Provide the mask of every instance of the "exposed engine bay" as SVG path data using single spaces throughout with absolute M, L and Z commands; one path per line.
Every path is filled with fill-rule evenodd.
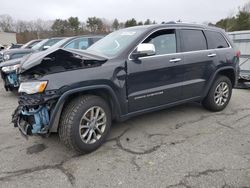
M 35 79 L 44 76 L 44 75 L 73 70 L 78 69 L 89 68 L 99 66 L 106 62 L 106 58 L 101 57 L 92 55 L 85 53 L 81 53 L 77 50 L 56 49 L 58 50 L 53 51 L 42 56 L 41 55 L 42 51 L 41 53 L 33 54 L 32 56 L 34 57 L 28 57 L 21 65 L 20 71 L 22 78 L 23 76 L 29 79 Z
M 81 51 L 73 50 L 58 49 L 48 53 L 43 52 L 30 55 L 25 58 L 22 62 L 20 68 L 18 72 L 19 81 L 22 82 L 39 81 L 39 79 L 48 74 L 52 74 L 78 69 L 82 69 L 94 67 L 99 66 L 106 62 L 106 58 Z M 56 91 L 45 91 L 42 93 L 26 94 L 28 93 L 20 93 L 19 100 L 19 105 L 12 115 L 12 121 L 15 127 L 18 127 L 22 134 L 26 136 L 35 134 L 42 135 L 49 133 L 49 125 L 52 111 L 57 101 L 61 95 L 60 89 Z

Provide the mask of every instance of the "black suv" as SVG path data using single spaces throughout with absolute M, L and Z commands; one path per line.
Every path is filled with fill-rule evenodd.
M 234 48 L 232 43 L 225 33 L 221 29 L 199 25 L 173 23 L 167 24 L 135 27 L 123 29 L 112 33 L 100 40 L 85 51 L 64 49 L 59 49 L 35 58 L 26 59 L 19 70 L 21 83 L 19 90 L 19 105 L 12 117 L 13 124 L 25 135 L 44 135 L 54 132 L 58 132 L 61 139 L 67 146 L 81 152 L 90 152 L 96 149 L 103 143 L 109 132 L 112 120 L 122 121 L 137 115 L 193 101 L 202 103 L 205 108 L 211 111 L 222 111 L 230 101 L 233 86 L 237 83 L 239 54 Z

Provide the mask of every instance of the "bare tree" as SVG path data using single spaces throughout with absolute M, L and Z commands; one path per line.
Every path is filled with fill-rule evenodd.
M 0 15 L 0 29 L 5 32 L 12 32 L 13 30 L 13 20 L 11 16 L 4 14 L 5 15 Z

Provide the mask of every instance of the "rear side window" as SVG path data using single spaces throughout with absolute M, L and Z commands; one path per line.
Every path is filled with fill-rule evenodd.
M 208 44 L 208 48 L 210 49 L 225 48 L 229 47 L 229 46 L 226 40 L 221 33 L 212 31 L 205 31 L 206 36 L 207 38 Z
M 207 49 L 207 46 L 206 39 L 202 31 L 200 30 L 181 30 L 182 48 L 182 52 L 196 51 L 205 50 Z

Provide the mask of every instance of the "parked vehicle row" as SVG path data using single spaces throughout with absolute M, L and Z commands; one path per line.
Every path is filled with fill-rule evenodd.
M 20 80 L 19 95 L 19 105 L 13 114 L 12 121 L 24 136 L 37 135 L 46 135 L 52 132 L 58 132 L 61 140 L 69 147 L 80 152 L 90 152 L 98 148 L 105 140 L 110 130 L 112 121 L 123 121 L 134 116 L 193 101 L 201 103 L 207 109 L 211 111 L 221 111 L 228 105 L 232 92 L 232 88 L 236 85 L 239 71 L 239 53 L 224 31 L 217 28 L 198 25 L 175 23 L 169 23 L 160 25 L 140 26 L 123 29 L 112 33 L 95 43 L 85 50 L 81 50 L 62 48 L 56 48 L 27 56 L 22 62 L 18 70 Z
M 6 47 L 6 48 L 2 45 L 0 43 L 0 51 L 7 49 L 7 50 L 11 49 L 15 49 L 20 48 L 24 45 L 22 44 L 13 44 L 12 42 L 12 44 Z
M 8 59 L 8 61 L 3 62 L 0 64 L 1 72 L 1 76 L 4 82 L 4 86 L 6 90 L 7 91 L 11 91 L 19 87 L 19 80 L 16 72 L 20 65 L 22 61 L 26 59 L 27 57 L 22 58 L 24 57 L 22 56 L 28 56 L 26 55 L 31 54 L 31 56 L 36 56 L 34 55 L 35 53 L 37 57 L 43 54 L 43 50 L 45 54 L 48 53 L 46 49 L 51 50 L 59 48 L 72 49 L 79 49 L 83 50 L 87 48 L 94 43 L 99 40 L 103 36 L 75 36 L 77 37 L 61 38 L 56 38 L 46 39 L 39 42 L 35 45 L 29 49 L 24 49 L 26 48 L 21 49 L 11 50 L 4 52 L 4 57 L 8 55 L 8 58 L 5 58 L 5 60 Z M 28 44 L 27 42 L 27 46 L 29 46 Z M 28 43 L 31 44 L 31 42 Z
M 35 41 L 31 41 L 27 43 L 22 47 L 18 49 L 10 49 L 5 50 L 0 53 L 1 54 L 0 61 L 2 61 L 2 62 L 14 59 L 20 58 L 28 54 L 33 53 L 38 51 L 42 51 L 47 49 L 59 41 L 63 39 L 64 38 L 49 38 L 51 39 L 38 40 L 38 43 L 35 39 Z

